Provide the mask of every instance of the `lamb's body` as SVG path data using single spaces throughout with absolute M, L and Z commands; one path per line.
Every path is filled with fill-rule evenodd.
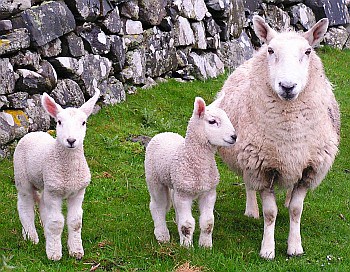
M 150 207 L 155 229 L 154 234 L 159 242 L 168 242 L 170 237 L 165 218 L 171 204 L 171 193 L 176 214 L 176 220 L 180 237 L 180 244 L 186 246 L 191 246 L 195 223 L 191 210 L 193 200 L 199 198 L 200 220 L 201 233 L 199 240 L 199 246 L 212 247 L 212 234 L 214 223 L 213 211 L 216 198 L 216 187 L 219 181 L 219 175 L 215 160 L 216 145 L 226 146 L 235 143 L 235 136 L 233 127 L 226 114 L 220 108 L 205 112 L 205 106 L 199 106 L 199 113 L 195 110 L 188 126 L 185 138 L 175 133 L 168 132 L 159 134 L 153 137 L 146 148 L 145 167 L 146 179 L 151 198 Z
M 61 234 L 64 226 L 64 218 L 61 211 L 63 199 L 67 199 L 67 210 L 68 244 L 69 254 L 79 259 L 83 257 L 84 253 L 81 237 L 82 221 L 82 206 L 85 190 L 91 179 L 89 168 L 84 155 L 83 142 L 85 136 L 86 122 L 99 96 L 98 90 L 95 96 L 78 109 L 72 108 L 63 109 L 58 105 L 47 94 L 43 95 L 42 103 L 45 109 L 57 122 L 57 138 L 55 139 L 45 132 L 33 132 L 26 135 L 20 140 L 14 153 L 14 172 L 16 187 L 18 191 L 18 201 L 17 205 L 24 238 L 28 239 L 37 244 L 39 240 L 34 221 L 34 201 L 39 201 L 40 216 L 43 224 L 46 241 L 46 252 L 49 259 L 58 261 L 62 256 Z
M 264 221 L 264 234 L 260 254 L 263 258 L 272 259 L 275 255 L 274 229 L 277 211 L 274 193 L 274 186 L 290 189 L 285 205 L 289 207 L 290 217 L 290 229 L 287 254 L 292 255 L 299 255 L 303 253 L 300 232 L 300 222 L 304 199 L 308 189 L 313 188 L 320 184 L 332 165 L 338 149 L 340 126 L 339 108 L 332 91 L 332 87 L 325 75 L 321 60 L 311 48 L 321 40 L 327 29 L 328 23 L 326 19 L 320 21 L 306 33 L 300 34 L 293 32 L 277 33 L 267 25 L 261 17 L 255 16 L 253 20 L 255 31 L 260 39 L 265 43 L 256 55 L 239 67 L 229 76 L 222 89 L 224 97 L 220 97 L 220 107 L 226 111 L 237 131 L 238 140 L 236 145 L 229 149 L 219 149 L 219 153 L 230 168 L 243 175 L 247 193 L 246 215 L 258 218 L 259 214 L 255 191 L 259 191 L 262 198 Z

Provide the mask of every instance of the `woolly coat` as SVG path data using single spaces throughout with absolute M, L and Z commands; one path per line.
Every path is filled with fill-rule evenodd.
M 88 186 L 91 178 L 89 168 L 84 155 L 83 147 L 78 147 L 72 150 L 65 148 L 56 140 L 48 134 L 43 132 L 33 132 L 26 135 L 19 141 L 14 154 L 14 171 L 17 188 L 28 188 L 33 187 L 38 190 L 45 190 L 57 196 L 64 198 L 69 196 Z
M 219 181 L 219 175 L 216 164 L 215 157 L 216 148 L 209 143 L 204 133 L 204 125 L 198 125 L 199 120 L 196 120 L 192 117 L 189 122 L 185 138 L 178 134 L 170 132 L 161 133 L 153 137 L 147 146 L 145 162 L 145 169 L 148 185 L 152 182 L 165 185 L 170 188 L 175 190 L 180 194 L 197 196 L 201 193 L 215 189 Z
M 270 187 L 274 184 L 287 188 L 292 186 L 302 180 L 310 188 L 316 187 L 323 179 L 333 163 L 338 149 L 340 129 L 340 119 L 339 108 L 332 91 L 332 87 L 325 75 L 321 60 L 313 50 L 310 55 L 309 74 L 307 85 L 295 101 L 282 101 L 272 89 L 268 81 L 269 76 L 267 67 L 266 44 L 253 57 L 235 70 L 226 81 L 222 89 L 225 96 L 221 101 L 219 107 L 226 111 L 237 132 L 237 142 L 232 148 L 219 148 L 219 153 L 224 161 L 232 169 L 243 175 L 244 181 L 249 188 L 256 190 Z

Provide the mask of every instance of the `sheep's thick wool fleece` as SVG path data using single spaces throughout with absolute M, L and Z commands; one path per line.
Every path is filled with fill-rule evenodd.
M 63 147 L 52 137 L 48 134 L 43 132 L 33 132 L 23 137 L 16 148 L 17 157 L 19 159 L 16 163 L 16 169 L 15 174 L 20 175 L 25 175 L 30 183 L 40 190 L 44 190 L 44 179 L 45 181 L 45 190 L 51 191 L 57 196 L 66 197 L 73 193 L 77 192 L 81 189 L 87 187 L 91 178 L 90 172 L 82 150 L 78 153 L 76 149 L 70 150 Z
M 323 66 L 318 56 L 312 51 L 310 55 L 309 78 L 306 86 L 295 101 L 285 101 L 280 99 L 270 86 L 267 66 L 266 51 L 266 44 L 254 57 L 236 69 L 229 77 L 221 90 L 226 94 L 219 107 L 226 111 L 237 132 L 238 137 L 237 142 L 232 148 L 220 148 L 219 152 L 224 161 L 234 170 L 240 173 L 245 173 L 252 177 L 248 186 L 255 190 L 270 187 L 272 179 L 281 187 L 289 187 L 302 179 L 310 187 L 316 187 L 323 179 L 333 163 L 338 149 L 340 121 L 338 105 L 333 94 L 331 86 L 324 73 Z
M 219 182 L 219 174 L 216 166 L 215 157 L 216 148 L 212 147 L 206 139 L 202 127 L 192 124 L 193 120 L 190 120 L 185 138 L 178 134 L 169 132 L 159 134 L 154 137 L 147 147 L 147 154 L 153 154 L 147 157 L 148 161 L 146 163 L 151 170 L 152 180 L 157 180 L 180 193 L 188 195 L 197 195 L 203 192 L 208 191 L 216 187 Z

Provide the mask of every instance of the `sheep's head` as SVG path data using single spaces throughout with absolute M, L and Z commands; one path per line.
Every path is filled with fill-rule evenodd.
M 303 34 L 299 34 L 292 31 L 288 32 L 278 33 L 274 30 L 259 16 L 253 16 L 253 23 L 255 32 L 262 42 L 267 44 L 263 47 L 266 51 L 268 67 L 268 72 L 270 79 L 269 83 L 272 88 L 282 100 L 295 100 L 304 89 L 307 84 L 309 76 L 309 63 L 314 54 L 313 47 L 322 40 L 328 26 L 328 19 L 322 19 L 315 24 L 312 28 Z
M 83 145 L 84 138 L 86 133 L 86 125 L 87 119 L 92 112 L 95 104 L 99 98 L 100 92 L 97 88 L 95 94 L 95 95 L 86 102 L 79 108 L 68 108 L 64 109 L 59 105 L 48 95 L 45 92 L 42 97 L 42 104 L 44 108 L 50 116 L 54 118 L 57 124 L 56 127 L 56 131 L 57 139 L 62 146 L 69 149 L 74 149 Z
M 206 106 L 205 102 L 201 97 L 196 97 L 194 105 L 193 117 L 200 121 L 204 123 L 204 130 L 206 137 L 211 144 L 215 146 L 229 146 L 235 143 L 237 137 L 234 128 L 225 111 L 213 105 Z

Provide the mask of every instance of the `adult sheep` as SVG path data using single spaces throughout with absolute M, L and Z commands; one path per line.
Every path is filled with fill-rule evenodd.
M 289 207 L 290 221 L 287 255 L 299 255 L 303 253 L 300 232 L 300 221 L 303 208 L 303 202 L 308 190 L 319 185 L 331 167 L 338 150 L 340 127 L 340 119 L 339 108 L 332 91 L 332 87 L 325 75 L 322 63 L 312 48 L 323 38 L 328 26 L 328 19 L 321 19 L 307 32 L 300 34 L 293 32 L 278 33 L 268 26 L 262 17 L 253 16 L 254 31 L 264 44 L 254 56 L 235 70 L 227 79 L 221 91 L 224 96 L 219 105 L 229 116 L 237 132 L 237 143 L 233 147 L 219 150 L 219 154 L 231 169 L 241 174 L 245 183 L 247 199 L 245 215 L 258 218 L 259 212 L 256 197 L 256 190 L 261 194 L 264 220 L 264 232 L 261 247 L 260 256 L 267 259 L 273 259 L 275 255 L 274 232 L 277 208 L 274 192 L 274 186 L 290 189 L 285 205 Z

